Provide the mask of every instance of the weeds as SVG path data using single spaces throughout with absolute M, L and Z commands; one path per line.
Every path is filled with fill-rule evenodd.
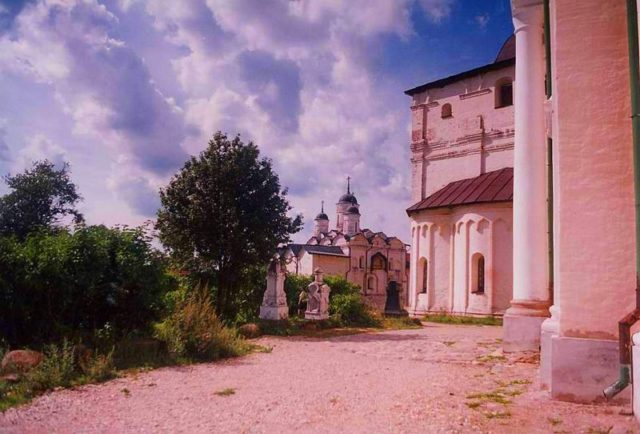
M 442 342 L 445 346 L 450 347 L 451 347 L 457 343 L 456 341 L 444 341 Z
M 234 388 L 227 388 L 214 392 L 215 395 L 222 396 L 230 396 L 235 394 L 236 393 Z
M 492 402 L 502 404 L 504 405 L 511 404 L 512 401 L 507 398 L 505 393 L 499 389 L 494 391 L 486 393 L 476 393 L 467 395 L 466 399 L 474 399 L 479 400 L 482 402 Z
M 548 417 L 547 419 L 549 423 L 553 426 L 556 426 L 562 423 L 562 421 L 560 418 L 554 417 Z
M 485 412 L 484 414 L 487 419 L 503 419 L 510 418 L 512 415 L 510 411 L 506 410 L 507 411 L 493 411 Z

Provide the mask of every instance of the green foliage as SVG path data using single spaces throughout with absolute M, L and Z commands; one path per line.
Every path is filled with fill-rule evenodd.
M 175 287 L 175 280 L 166 273 L 166 259 L 152 247 L 150 238 L 144 228 L 109 228 L 102 226 L 79 226 L 73 233 L 63 230 L 55 232 L 37 232 L 29 234 L 23 242 L 15 238 L 0 238 L 0 333 L 13 345 L 54 342 L 72 334 L 81 336 L 108 325 L 119 335 L 133 329 L 146 329 L 150 322 L 159 318 L 163 307 L 162 298 L 166 291 Z
M 52 389 L 56 387 L 67 387 L 71 385 L 73 380 L 76 375 L 75 358 L 72 345 L 65 339 L 61 346 L 49 345 L 45 348 L 43 361 L 33 370 L 27 374 L 27 380 L 30 384 L 31 388 L 36 391 L 43 391 Z
M 381 326 L 381 322 L 374 314 L 371 308 L 366 305 L 360 292 L 360 287 L 350 282 L 342 276 L 327 276 L 324 280 L 327 285 L 331 288 L 330 299 L 330 313 L 336 317 L 345 326 L 377 327 Z
M 299 302 L 301 293 L 306 290 L 308 286 L 313 280 L 312 276 L 302 275 L 295 275 L 291 274 L 286 277 L 284 286 L 290 315 L 295 315 L 298 311 Z
M 257 146 L 250 142 L 245 145 L 238 135 L 232 139 L 218 131 L 209 142 L 207 149 L 198 156 L 190 159 L 161 192 L 161 208 L 158 212 L 157 226 L 161 241 L 170 251 L 179 268 L 189 273 L 193 283 L 211 288 L 217 312 L 226 320 L 234 321 L 242 309 L 241 300 L 248 300 L 254 312 L 259 306 L 265 281 L 256 286 L 256 267 L 266 266 L 273 254 L 276 246 L 289 241 L 290 235 L 301 229 L 301 217 L 290 218 L 287 214 L 291 208 L 286 198 L 286 190 L 281 189 L 278 177 L 273 171 L 271 161 L 261 157 Z
M 340 294 L 330 298 L 330 310 L 331 314 L 339 318 L 342 324 L 346 326 L 377 327 L 380 326 L 380 322 L 373 314 L 370 308 L 365 305 L 360 294 L 356 293 Z
M 173 312 L 155 327 L 155 334 L 157 338 L 165 342 L 170 352 L 181 358 L 205 361 L 215 360 L 220 358 L 241 355 L 248 351 L 248 346 L 243 340 L 239 338 L 235 330 L 225 327 L 219 319 L 212 304 L 209 293 L 206 289 L 201 288 L 192 292 L 183 300 L 179 302 Z
M 471 316 L 457 316 L 444 313 L 439 314 L 428 314 L 423 319 L 424 321 L 447 324 L 462 325 L 477 325 L 502 326 L 502 319 L 500 318 L 488 316 L 477 317 Z
M 76 223 L 83 221 L 82 215 L 76 210 L 75 205 L 82 199 L 76 190 L 76 186 L 71 182 L 69 175 L 69 166 L 65 163 L 61 169 L 56 169 L 54 164 L 46 160 L 33 163 L 33 167 L 20 174 L 5 176 L 5 181 L 12 191 L 8 194 L 0 198 L 0 235 L 14 235 L 22 239 L 35 230 L 47 229 L 67 216 L 71 216 Z

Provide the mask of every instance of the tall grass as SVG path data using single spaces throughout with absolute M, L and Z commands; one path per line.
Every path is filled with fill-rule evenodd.
M 163 321 L 155 325 L 155 337 L 166 343 L 168 350 L 177 357 L 189 360 L 206 361 L 211 361 L 226 357 L 238 356 L 247 353 L 250 349 L 250 345 L 240 338 L 235 330 L 225 326 L 217 316 L 208 291 L 204 287 L 193 291 L 183 300 L 179 301 L 171 314 Z
M 502 318 L 497 317 L 485 316 L 473 317 L 475 316 L 458 316 L 445 313 L 440 313 L 436 314 L 429 314 L 424 316 L 423 320 L 429 322 L 459 325 L 477 325 L 502 326 Z

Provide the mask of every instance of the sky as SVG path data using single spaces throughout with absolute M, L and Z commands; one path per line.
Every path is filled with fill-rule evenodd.
M 361 226 L 409 241 L 409 221 L 404 211 L 410 204 L 410 99 L 403 91 L 426 82 L 492 62 L 503 42 L 513 31 L 508 0 L 0 0 L 0 174 L 21 172 L 35 161 L 46 158 L 57 164 L 70 163 L 73 179 L 84 199 L 79 206 L 89 224 L 136 225 L 153 218 L 159 206 L 158 192 L 191 156 L 200 153 L 217 130 L 257 143 L 262 155 L 271 159 L 283 187 L 288 187 L 292 213 L 304 214 L 305 228 L 293 239 L 304 242 L 309 236 L 322 199 L 333 225 L 336 202 L 345 189 L 348 175 L 361 207 Z

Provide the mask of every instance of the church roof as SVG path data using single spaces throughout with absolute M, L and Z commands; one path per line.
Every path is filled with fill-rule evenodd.
M 346 257 L 342 250 L 339 246 L 316 245 L 304 244 L 291 244 L 288 246 L 294 254 L 294 255 L 298 256 L 301 250 L 304 249 L 308 253 L 314 255 L 320 255 L 341 256 Z
M 430 209 L 482 203 L 501 202 L 508 202 L 513 200 L 513 168 L 504 168 L 499 170 L 486 173 L 476 177 L 452 182 L 443 188 L 439 190 L 417 203 L 407 209 L 407 214 L 410 215 L 414 212 Z
M 501 48 L 494 62 L 469 70 L 443 78 L 406 90 L 404 94 L 411 96 L 433 88 L 441 88 L 452 83 L 490 71 L 501 69 L 515 64 L 515 36 L 511 35 L 505 42 Z

